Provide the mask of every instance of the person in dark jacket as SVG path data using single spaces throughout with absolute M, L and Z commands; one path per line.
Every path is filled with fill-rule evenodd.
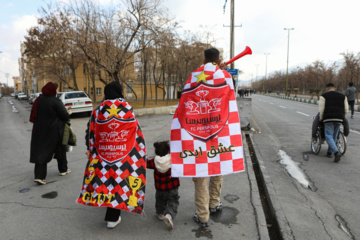
M 353 85 L 353 82 L 351 82 L 350 81 L 349 86 L 346 90 L 345 94 L 347 98 L 349 106 L 350 106 L 351 112 L 351 118 L 355 117 L 354 116 L 354 107 L 355 99 L 356 89 Z
M 333 83 L 329 83 L 326 87 L 326 91 L 320 98 L 319 103 L 320 121 L 324 122 L 325 138 L 329 146 L 327 153 L 327 157 L 331 157 L 333 152 L 335 156 L 334 162 L 339 162 L 341 159 L 341 153 L 339 153 L 336 144 L 337 139 L 340 127 L 345 117 L 348 112 L 348 104 L 346 96 L 343 94 L 335 91 L 335 87 Z
M 61 146 L 62 136 L 64 129 L 65 122 L 69 120 L 69 115 L 64 105 L 60 100 L 56 98 L 57 90 L 57 85 L 49 81 L 42 89 L 42 95 L 37 98 L 33 104 L 30 117 L 30 120 L 33 124 L 30 153 L 30 162 L 35 164 L 35 180 L 33 181 L 41 185 L 47 184 L 45 180 L 47 172 L 47 163 L 49 163 L 53 157 L 56 151 L 59 151 L 59 147 Z M 67 163 L 66 158 L 58 158 L 58 167 L 60 174 L 68 173 Z

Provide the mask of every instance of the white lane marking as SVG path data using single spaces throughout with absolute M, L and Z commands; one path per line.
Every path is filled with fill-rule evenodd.
M 279 105 L 279 107 L 286 109 L 286 107 L 285 106 Z
M 305 116 L 310 116 L 310 115 L 297 111 L 296 110 L 297 113 Z
M 271 103 L 270 101 L 269 103 L 273 105 L 272 101 Z
M 351 130 L 349 131 L 360 135 L 360 132 L 359 131 Z

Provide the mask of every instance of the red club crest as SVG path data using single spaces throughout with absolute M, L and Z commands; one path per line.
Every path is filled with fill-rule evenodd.
M 95 127 L 95 138 L 97 143 L 96 148 L 99 155 L 103 161 L 110 163 L 114 163 L 121 160 L 131 151 L 135 144 L 136 128 L 136 124 L 134 120 L 130 121 L 121 121 L 114 117 L 113 117 L 108 120 L 103 121 L 99 120 L 96 120 Z
M 229 114 L 229 105 L 230 87 L 225 83 L 218 85 L 210 85 L 202 82 L 194 88 L 184 91 L 182 94 L 177 111 L 179 121 L 182 127 L 191 135 L 204 141 L 206 141 L 218 134 L 227 122 Z

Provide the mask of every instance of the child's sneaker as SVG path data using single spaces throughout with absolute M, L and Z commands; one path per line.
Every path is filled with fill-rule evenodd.
M 220 200 L 219 203 L 216 207 L 212 208 L 211 207 L 209 208 L 210 212 L 211 213 L 215 213 L 220 210 L 222 209 L 222 203 Z
M 197 215 L 196 212 L 193 217 L 194 221 L 200 224 L 200 226 L 206 228 L 204 227 L 208 227 L 208 223 L 206 222 L 204 222 L 200 221 L 200 220 Z
M 157 218 L 162 221 L 166 218 L 165 217 L 164 215 L 160 213 L 161 214 L 156 214 Z
M 173 228 L 173 223 L 172 216 L 170 214 L 166 214 L 164 217 L 164 221 L 168 230 L 172 230 Z

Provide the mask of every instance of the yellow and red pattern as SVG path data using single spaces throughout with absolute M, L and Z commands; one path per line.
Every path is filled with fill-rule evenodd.
M 186 83 L 179 104 L 172 121 L 171 132 L 171 143 L 172 177 L 202 177 L 222 175 L 245 171 L 243 156 L 243 148 L 239 116 L 232 78 L 229 73 L 218 68 L 216 64 L 209 63 L 202 66 L 191 74 Z M 211 106 L 212 101 L 217 102 L 217 106 Z
M 98 107 L 94 109 L 90 118 L 89 143 L 91 154 L 85 169 L 82 189 L 77 202 L 84 205 L 99 207 L 108 207 L 120 209 L 135 213 L 141 214 L 143 211 L 145 196 L 146 176 L 146 150 L 144 138 L 139 124 L 133 113 L 132 107 L 126 102 L 121 99 L 103 101 Z

